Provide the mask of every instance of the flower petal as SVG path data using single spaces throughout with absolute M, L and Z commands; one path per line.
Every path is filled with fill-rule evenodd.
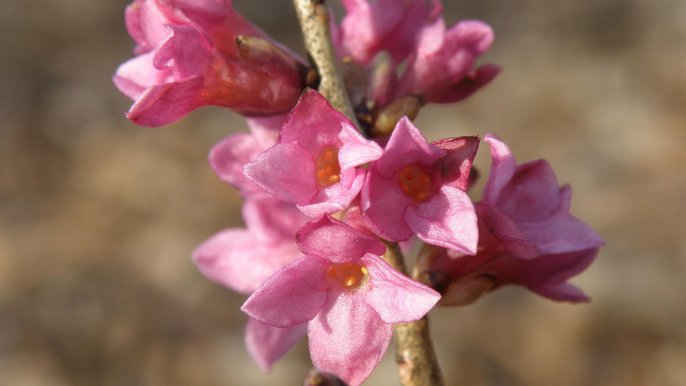
M 179 82 L 175 82 L 157 85 L 147 88 L 139 97 L 126 115 L 131 120 L 140 125 L 152 127 L 160 126 L 177 120 L 192 111 L 202 106 L 207 104 L 203 96 L 204 80 L 200 77 L 195 77 Z
M 313 364 L 317 369 L 335 374 L 351 386 L 357 386 L 367 378 L 380 361 L 387 348 L 392 335 L 392 325 L 386 323 L 379 317 L 374 309 L 367 305 L 361 297 L 354 293 L 343 293 L 328 307 L 322 310 L 308 325 L 308 336 L 310 352 Z
M 483 140 L 488 143 L 490 147 L 490 151 L 492 162 L 489 178 L 484 189 L 483 200 L 492 203 L 497 202 L 504 187 L 508 184 L 515 172 L 515 160 L 508 146 L 496 136 L 488 133 Z
M 326 304 L 328 293 L 329 284 L 325 277 L 325 272 L 329 265 L 325 260 L 311 256 L 304 256 L 285 267 L 266 280 L 246 301 L 240 309 L 253 318 L 276 327 L 287 327 L 306 322 L 314 318 Z
M 252 293 L 270 276 L 299 256 L 299 252 L 293 242 L 284 242 L 271 244 L 263 242 L 256 242 L 256 234 L 244 229 L 229 229 L 218 233 L 197 247 L 192 254 L 193 260 L 198 268 L 207 278 L 216 283 L 246 294 Z
M 258 186 L 248 179 L 243 172 L 243 169 L 246 164 L 256 159 L 266 148 L 262 146 L 254 136 L 246 133 L 237 133 L 223 139 L 212 148 L 208 157 L 210 165 L 219 178 L 223 181 L 239 189 L 243 195 L 250 195 L 264 191 Z
M 346 224 L 326 216 L 304 225 L 299 231 L 296 237 L 298 247 L 307 255 L 317 256 L 335 263 L 340 263 L 353 261 L 357 261 L 368 252 L 379 256 L 385 254 L 385 246 L 377 239 L 369 235 L 362 233 Z
M 367 179 L 361 191 L 361 208 L 363 212 L 363 219 L 365 223 L 371 231 L 383 238 L 392 241 L 404 241 L 409 239 L 413 235 L 413 231 L 407 224 L 405 220 L 405 211 L 412 202 L 410 198 L 401 191 L 398 181 L 393 178 L 387 178 L 383 176 L 375 170 L 375 165 L 367 172 Z
M 302 205 L 309 203 L 318 190 L 316 184 L 315 177 L 314 162 L 310 154 L 304 149 L 296 144 L 290 143 L 279 143 L 261 154 L 255 161 L 245 165 L 244 172 L 247 177 L 272 195 L 281 200 Z
M 478 234 L 477 219 L 473 205 L 468 195 L 460 189 L 450 186 L 443 186 L 437 194 L 425 202 L 410 206 L 405 213 L 405 219 L 410 228 L 415 232 L 419 238 L 430 244 L 460 251 L 469 254 L 476 253 Z
M 411 164 L 431 165 L 439 158 L 445 156 L 445 151 L 429 144 L 421 133 L 412 123 L 407 117 L 403 117 L 398 123 L 390 137 L 383 154 L 374 164 L 379 173 L 390 178 L 395 177 L 395 172 L 405 166 Z
M 306 335 L 307 329 L 307 324 L 305 323 L 283 328 L 275 327 L 261 322 L 250 317 L 246 325 L 245 336 L 245 343 L 248 351 L 257 364 L 265 371 L 269 371 L 273 364 L 287 352 L 302 338 Z
M 427 286 L 413 280 L 397 271 L 381 258 L 373 255 L 366 255 L 362 260 L 369 273 L 368 291 L 364 293 L 365 302 L 376 310 L 383 321 L 387 323 L 410 322 L 421 318 L 428 313 L 440 298 L 440 294 Z

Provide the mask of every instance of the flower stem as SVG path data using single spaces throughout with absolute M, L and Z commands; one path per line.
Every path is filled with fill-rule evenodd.
M 408 323 L 399 323 L 395 325 L 395 339 L 396 361 L 402 386 L 444 386 L 444 381 L 430 336 L 428 314 L 421 319 Z M 406 275 L 408 274 L 402 254 L 397 243 L 387 243 L 386 260 L 397 270 Z
M 353 110 L 341 75 L 337 68 L 336 61 L 329 30 L 329 14 L 322 0 L 293 0 L 303 34 L 305 46 L 313 66 L 319 74 L 320 79 L 318 91 L 328 99 L 334 108 L 346 114 L 355 124 L 359 129 L 358 123 Z

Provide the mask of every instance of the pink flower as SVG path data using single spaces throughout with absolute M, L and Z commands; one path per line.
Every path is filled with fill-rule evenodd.
M 246 200 L 242 211 L 247 228 L 234 228 L 221 231 L 196 248 L 193 253 L 193 259 L 201 272 L 212 281 L 242 293 L 249 294 L 259 287 L 268 277 L 297 258 L 300 254 L 294 240 L 296 230 L 308 220 L 293 205 L 281 202 L 265 194 Z
M 360 166 L 379 157 L 382 151 L 376 143 L 365 139 L 357 132 L 353 124 L 342 114 L 334 109 L 320 94 L 313 90 L 307 90 L 289 116 L 281 132 L 279 143 L 263 153 L 253 162 L 246 165 L 244 169 L 245 175 L 262 188 L 280 200 L 294 203 L 307 215 L 315 217 L 345 209 L 357 195 L 363 184 L 365 172 Z
M 479 247 L 476 255 L 468 256 L 456 251 L 434 250 L 429 260 L 427 273 L 444 295 L 441 303 L 447 305 L 461 305 L 470 303 L 486 292 L 507 284 L 522 285 L 541 295 L 555 300 L 577 302 L 590 300 L 582 291 L 567 281 L 587 268 L 593 261 L 604 240 L 589 227 L 569 213 L 571 195 L 569 186 L 559 187 L 556 177 L 548 163 L 542 160 L 517 165 L 508 147 L 495 136 L 487 135 L 484 140 L 490 145 L 492 166 L 482 201 L 476 204 L 479 226 Z
M 343 0 L 342 3 L 346 10 L 346 16 L 341 20 L 340 30 L 335 34 L 339 50 L 343 55 L 352 57 L 358 63 L 366 65 L 380 52 L 385 51 L 389 53 L 396 64 L 400 63 L 406 58 L 413 48 L 418 34 L 427 21 L 434 19 L 440 15 L 442 6 L 439 1 L 413 0 L 378 0 L 371 3 L 367 0 Z
M 413 94 L 418 95 L 423 95 L 427 102 L 447 103 L 456 102 L 465 98 L 494 78 L 500 71 L 499 67 L 492 65 L 483 65 L 474 69 L 474 64 L 477 58 L 488 51 L 494 39 L 492 28 L 483 22 L 473 20 L 461 21 L 446 31 L 445 24 L 441 18 L 421 30 L 416 50 L 409 58 L 407 69 L 398 84 L 397 97 Z
M 427 243 L 470 253 L 475 253 L 478 236 L 476 215 L 471 201 L 465 192 L 469 179 L 469 171 L 478 146 L 478 137 L 465 137 L 446 139 L 429 144 L 407 118 L 402 118 L 392 134 L 382 156 L 371 165 L 362 191 L 361 207 L 369 227 L 373 232 L 390 241 L 406 241 L 414 234 Z
M 148 126 L 158 126 L 175 121 L 195 109 L 207 105 L 225 106 L 245 115 L 269 115 L 287 111 L 293 106 L 302 90 L 299 59 L 271 41 L 265 34 L 248 22 L 234 10 L 230 0 L 202 0 L 193 2 L 178 0 L 136 0 L 126 9 L 126 23 L 129 33 L 137 43 L 137 56 L 119 67 L 113 79 L 119 90 L 136 101 L 126 115 L 136 123 Z
M 315 368 L 335 374 L 352 386 L 359 385 L 371 372 L 378 363 L 386 349 L 392 334 L 392 323 L 407 322 L 419 319 L 427 313 L 440 298 L 436 292 L 412 280 L 396 271 L 380 257 L 385 251 L 384 245 L 376 239 L 329 217 L 323 217 L 304 226 L 297 234 L 298 246 L 305 255 L 269 278 L 243 305 L 242 310 L 256 320 L 278 327 L 287 327 L 307 323 L 310 352 Z
M 273 364 L 292 348 L 298 341 L 306 335 L 307 331 L 307 324 L 305 323 L 282 328 L 269 325 L 252 318 L 249 318 L 247 323 L 244 337 L 246 346 L 251 356 L 260 367 L 265 371 L 269 371 Z
M 307 219 L 291 204 L 283 203 L 263 193 L 251 197 L 244 203 L 243 214 L 247 228 L 234 228 L 221 231 L 196 248 L 193 253 L 193 259 L 200 271 L 211 281 L 242 293 L 249 294 L 255 290 L 270 276 L 300 256 L 295 241 L 295 232 Z M 245 342 L 249 352 L 258 365 L 266 371 L 299 340 L 305 335 L 305 325 L 283 328 L 273 327 L 251 319 L 246 325 Z
M 494 135 L 486 135 L 485 140 L 490 146 L 492 166 L 488 181 L 485 187 L 482 201 L 477 204 L 479 216 L 496 238 L 502 241 L 513 255 L 522 258 L 531 258 L 544 254 L 556 254 L 580 251 L 598 247 L 603 243 L 602 238 L 587 225 L 569 213 L 571 194 L 569 185 L 559 187 L 555 174 L 549 164 L 544 159 L 517 165 L 508 147 Z
M 279 132 L 285 119 L 285 115 L 276 115 L 278 116 L 246 119 L 251 133 L 239 133 L 231 135 L 223 139 L 211 149 L 208 157 L 211 167 L 220 179 L 238 189 L 245 198 L 260 194 L 267 194 L 262 188 L 256 185 L 245 176 L 243 169 L 246 164 L 252 162 L 263 152 L 277 143 Z

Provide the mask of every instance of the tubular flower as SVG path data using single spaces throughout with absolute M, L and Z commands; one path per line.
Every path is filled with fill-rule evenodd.
M 397 93 L 397 97 L 408 95 L 422 95 L 427 102 L 446 103 L 456 102 L 467 97 L 494 78 L 500 71 L 499 67 L 492 65 L 484 65 L 474 68 L 477 58 L 489 50 L 494 38 L 493 32 L 490 26 L 482 22 L 473 20 L 461 21 L 446 31 L 443 19 L 439 19 L 423 29 L 419 37 L 416 49 L 408 60 L 407 68 L 399 82 Z
M 479 227 L 479 247 L 476 255 L 468 256 L 456 251 L 434 250 L 429 260 L 428 276 L 434 278 L 445 293 L 442 303 L 458 305 L 470 303 L 478 298 L 481 294 L 507 284 L 522 285 L 543 296 L 556 300 L 576 302 L 590 300 L 582 291 L 566 281 L 587 268 L 593 261 L 604 240 L 588 226 L 569 213 L 571 191 L 568 185 L 560 187 L 553 171 L 546 161 L 540 160 L 517 165 L 508 147 L 495 136 L 487 135 L 484 140 L 490 145 L 492 166 L 488 181 L 485 187 L 482 201 L 476 204 Z
M 345 209 L 356 196 L 361 189 L 366 171 L 361 166 L 378 158 L 383 150 L 375 143 L 365 139 L 359 134 L 352 123 L 342 114 L 334 109 L 321 94 L 313 90 L 307 90 L 303 95 L 287 119 L 281 132 L 279 143 L 258 156 L 255 161 L 246 165 L 244 171 L 247 177 L 269 193 L 281 200 L 294 203 L 308 216 L 315 217 Z
M 270 115 L 288 111 L 295 103 L 302 90 L 301 62 L 298 58 L 275 43 L 265 34 L 235 11 L 230 0 L 204 0 L 191 2 L 179 0 L 136 0 L 126 9 L 126 23 L 128 31 L 137 44 L 135 51 L 137 56 L 121 65 L 114 76 L 113 81 L 121 91 L 135 101 L 127 115 L 133 121 L 144 126 L 158 126 L 175 121 L 195 109 L 208 105 L 228 107 L 243 115 Z
M 465 192 L 468 184 L 471 165 L 478 146 L 478 137 L 464 137 L 447 139 L 429 144 L 407 118 L 402 118 L 392 134 L 382 156 L 371 165 L 361 195 L 361 208 L 368 227 L 379 236 L 392 241 L 406 241 L 414 234 L 427 243 L 470 253 L 475 253 L 478 236 L 476 215 L 471 201 Z
M 350 57 L 359 64 L 368 65 L 378 53 L 385 51 L 389 53 L 396 64 L 400 63 L 408 56 L 415 44 L 416 37 L 427 21 L 439 17 L 443 6 L 437 1 L 417 0 L 377 0 L 371 3 L 367 0 L 342 0 L 346 13 L 335 35 L 341 55 Z
M 335 374 L 352 386 L 359 385 L 378 364 L 390 341 L 393 323 L 414 321 L 425 315 L 439 299 L 439 295 L 433 290 L 418 283 L 399 273 L 380 257 L 386 250 L 380 241 L 330 217 L 323 217 L 302 227 L 297 236 L 298 247 L 305 255 L 270 277 L 243 305 L 242 310 L 253 318 L 270 325 L 283 328 L 307 323 L 310 352 L 315 368 Z

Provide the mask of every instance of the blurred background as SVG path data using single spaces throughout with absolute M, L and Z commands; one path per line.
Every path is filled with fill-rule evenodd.
M 239 194 L 215 177 L 205 161 L 209 148 L 224 136 L 247 128 L 240 118 L 227 110 L 207 107 L 165 128 L 149 129 L 134 126 L 123 117 L 131 102 L 116 90 L 110 79 L 117 66 L 132 55 L 133 43 L 124 29 L 123 13 L 126 1 L 49 0 L 35 1 L 0 1 L 0 385 L 20 386 L 105 385 L 300 385 L 311 364 L 302 342 L 267 374 L 261 373 L 243 347 L 243 297 L 210 283 L 197 272 L 190 259 L 191 249 L 219 230 L 241 225 Z M 593 267 L 573 281 L 594 298 L 584 306 L 554 303 L 519 288 L 506 287 L 465 308 L 432 310 L 432 331 L 448 385 L 661 385 L 686 385 L 686 152 L 686 2 L 680 0 L 609 0 L 566 2 L 539 0 L 445 0 L 447 22 L 473 17 L 489 22 L 496 32 L 496 43 L 484 61 L 500 64 L 505 70 L 493 83 L 460 105 L 425 107 L 416 123 L 430 138 L 496 132 L 510 145 L 520 162 L 544 157 L 552 163 L 561 182 L 573 184 L 573 213 L 593 226 L 607 241 Z M 236 6 L 249 18 L 294 49 L 303 51 L 290 1 L 235 1 Z M 366 384 L 373 385 L 398 384 L 391 351 Z M 488 158 L 482 153 L 477 161 L 487 171 Z

